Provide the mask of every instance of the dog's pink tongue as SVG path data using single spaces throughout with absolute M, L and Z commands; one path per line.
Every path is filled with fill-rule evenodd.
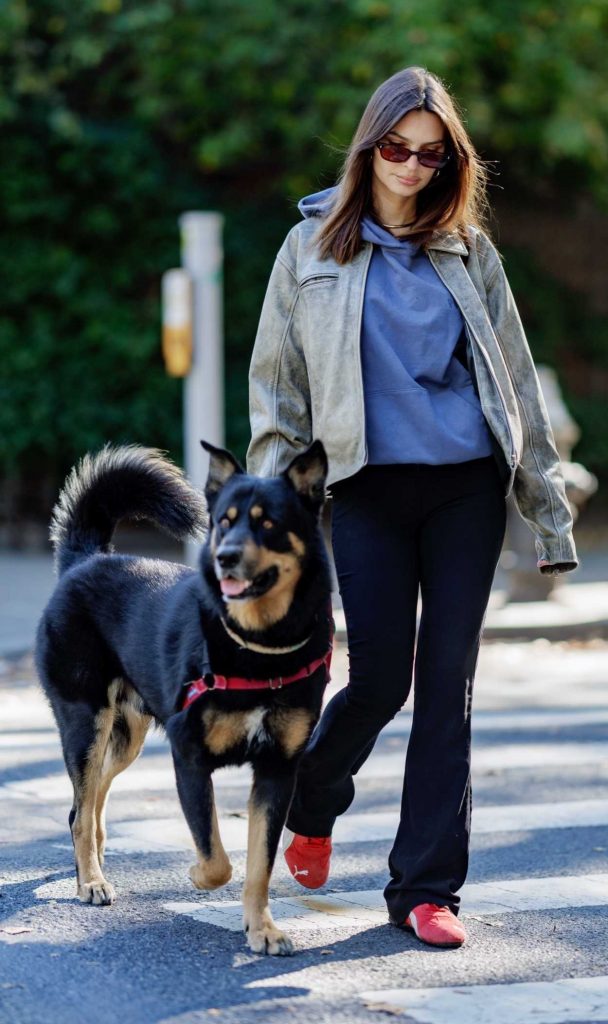
M 232 597 L 240 594 L 247 588 L 248 582 L 228 577 L 220 580 L 220 585 L 222 593 Z

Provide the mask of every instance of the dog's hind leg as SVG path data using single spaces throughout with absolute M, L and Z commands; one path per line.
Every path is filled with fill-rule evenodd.
M 179 799 L 196 847 L 197 861 L 189 870 L 190 878 L 197 889 L 212 890 L 220 887 L 228 882 L 232 875 L 232 867 L 221 840 L 215 803 L 211 773 L 201 752 L 197 751 L 192 744 L 185 753 L 182 749 L 177 749 L 172 735 L 173 755 Z
M 255 952 L 276 955 L 290 955 L 294 951 L 291 941 L 276 925 L 272 917 L 268 900 L 270 878 L 281 833 L 287 814 L 294 787 L 295 775 L 286 761 L 281 767 L 281 772 L 269 773 L 254 765 L 254 781 L 249 800 L 248 839 L 246 876 L 243 892 L 243 920 L 249 946 Z
M 97 852 L 100 865 L 103 865 L 106 840 L 105 814 L 108 795 L 113 779 L 130 765 L 141 753 L 146 735 L 152 720 L 151 716 L 144 714 L 141 698 L 132 688 L 121 684 L 118 688 L 115 705 L 114 719 L 102 766 L 96 801 L 96 832 Z
M 69 820 L 74 848 L 77 878 L 77 894 L 82 901 L 98 905 L 109 905 L 115 900 L 115 893 L 111 884 L 104 878 L 98 855 L 96 810 L 104 759 L 114 720 L 114 709 L 111 704 L 97 710 L 80 707 L 77 715 L 70 715 L 69 724 L 62 732 L 66 765 L 74 788 L 74 800 Z

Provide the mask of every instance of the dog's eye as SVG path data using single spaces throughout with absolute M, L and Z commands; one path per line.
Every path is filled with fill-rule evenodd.
M 275 525 L 273 521 L 269 519 L 265 519 L 262 524 L 265 529 L 272 529 Z

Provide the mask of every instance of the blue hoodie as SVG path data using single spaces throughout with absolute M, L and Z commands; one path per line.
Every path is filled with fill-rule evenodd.
M 368 455 L 368 463 L 457 463 L 493 454 L 490 433 L 464 357 L 464 326 L 461 313 L 419 243 L 395 237 L 367 214 L 361 221 L 361 237 L 374 245 L 366 282 L 362 320 L 361 347 Z M 301 199 L 297 206 L 304 217 L 323 216 L 329 210 L 337 185 Z

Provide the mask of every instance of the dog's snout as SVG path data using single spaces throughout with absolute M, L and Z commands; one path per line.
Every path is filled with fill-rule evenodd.
M 235 567 L 241 561 L 243 552 L 241 547 L 230 546 L 219 549 L 217 553 L 217 560 L 222 569 L 229 569 Z

